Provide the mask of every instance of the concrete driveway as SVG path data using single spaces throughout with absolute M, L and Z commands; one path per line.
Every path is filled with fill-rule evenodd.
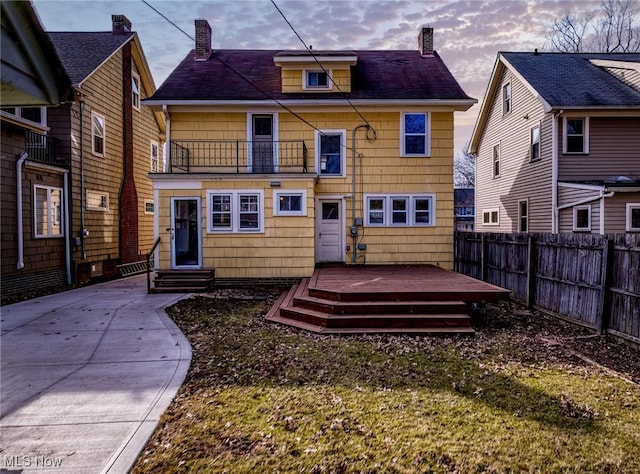
M 40 471 L 68 473 L 128 472 L 185 378 L 191 359 L 191 349 L 188 341 L 163 310 L 186 295 L 146 295 L 146 275 L 140 275 L 1 307 L 0 440 L 0 472 Z

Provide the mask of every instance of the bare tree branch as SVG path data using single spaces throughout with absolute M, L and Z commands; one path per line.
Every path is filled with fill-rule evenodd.
M 475 185 L 475 155 L 468 152 L 468 142 L 462 152 L 457 154 L 454 159 L 454 186 L 457 188 L 473 188 Z

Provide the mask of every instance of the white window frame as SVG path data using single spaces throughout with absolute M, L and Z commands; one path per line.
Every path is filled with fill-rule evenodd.
M 483 209 L 482 214 L 483 218 L 482 225 L 487 226 L 499 226 L 500 220 L 500 215 L 499 208 L 491 208 L 487 209 Z M 497 219 L 493 220 L 494 213 Z M 487 217 L 488 215 L 488 219 L 484 219 Z
M 139 111 L 142 97 L 142 90 L 141 86 L 140 77 L 137 73 L 132 71 L 131 77 L 132 83 L 132 107 Z M 137 87 L 137 92 L 135 91 Z
M 531 128 L 530 133 L 530 161 L 537 161 L 541 159 L 541 126 L 542 125 L 538 124 Z M 537 130 L 538 137 L 537 142 L 534 142 L 534 132 Z M 534 156 L 534 147 L 537 143 L 537 149 L 538 153 L 537 156 Z
M 492 147 L 492 174 L 493 178 L 498 178 L 501 174 L 501 142 Z M 497 173 L 496 170 L 496 164 L 497 166 Z
M 529 199 L 518 200 L 518 232 L 529 232 Z M 522 203 L 525 207 L 526 214 L 522 214 Z M 524 218 L 526 224 L 523 230 L 522 222 Z
M 626 203 L 626 232 L 640 232 L 640 227 L 632 227 L 632 210 L 636 210 L 640 211 L 640 203 Z
M 106 150 L 106 120 L 104 116 L 92 110 L 91 115 L 91 146 L 92 154 L 97 156 L 104 157 Z M 98 152 L 95 148 L 96 130 L 94 126 L 94 121 L 101 118 L 103 127 L 101 140 L 102 138 L 102 152 Z
M 104 212 L 109 212 L 109 193 L 95 190 L 86 189 L 86 210 Z M 95 206 L 94 202 L 99 202 L 99 204 Z
M 307 216 L 307 189 L 300 190 L 296 189 L 285 189 L 281 190 L 273 190 L 273 216 Z M 280 210 L 280 198 L 286 196 L 299 196 L 301 203 L 301 209 L 293 211 Z
M 207 198 L 207 232 L 213 234 L 227 234 L 232 233 L 249 234 L 264 233 L 264 190 L 260 189 L 219 189 L 214 190 L 207 190 L 206 194 Z M 212 199 L 214 195 L 226 195 L 230 196 L 230 226 L 223 228 L 213 228 L 213 212 Z M 239 227 L 242 213 L 240 203 L 242 197 L 248 195 L 258 197 L 257 207 L 258 219 L 258 227 L 249 229 Z
M 402 112 L 400 115 L 400 156 L 405 157 L 431 157 L 431 112 Z M 405 115 L 423 115 L 425 119 L 425 131 L 424 135 L 425 139 L 425 154 L 415 153 L 406 153 L 406 145 L 405 138 L 407 135 L 405 131 Z M 408 136 L 421 136 L 424 134 L 416 134 L 412 133 Z
M 333 82 L 332 79 L 332 70 L 312 69 L 303 69 L 303 90 L 331 90 Z M 327 85 L 317 86 L 309 85 L 309 74 L 313 73 L 326 74 L 327 78 Z
M 6 107 L 2 107 L 2 109 L 14 109 L 14 113 L 8 112 L 4 112 L 9 113 L 26 121 L 31 123 L 35 123 L 41 125 L 45 127 L 47 126 L 47 106 L 25 106 L 21 107 L 17 106 L 10 106 Z M 40 108 L 41 117 L 40 122 L 35 122 L 22 116 L 22 109 L 30 109 L 32 108 Z
M 33 229 L 34 238 L 59 238 L 64 237 L 64 229 L 63 204 L 64 194 L 62 188 L 53 186 L 38 185 L 34 185 L 33 198 L 33 216 L 34 220 Z M 37 199 L 38 189 L 45 190 L 47 194 L 46 203 L 46 209 L 43 209 L 42 215 L 46 222 L 53 224 L 47 225 L 46 233 L 38 233 L 38 201 Z M 52 206 L 51 194 L 56 191 L 60 193 L 60 201 L 56 207 Z M 52 233 L 53 226 L 59 229 L 59 233 Z M 43 222 L 43 228 L 45 227 Z
M 436 225 L 435 222 L 436 199 L 435 194 L 364 194 L 365 225 L 369 227 L 432 227 Z M 393 202 L 397 200 L 402 200 L 406 202 L 406 223 L 393 223 Z M 416 212 L 425 212 L 416 209 L 416 200 L 429 200 L 429 223 L 422 223 L 417 221 L 416 216 Z M 382 200 L 383 207 L 382 211 L 382 223 L 371 222 L 371 212 L 381 212 L 377 210 L 372 211 L 370 205 L 373 200 L 378 201 Z
M 315 131 L 315 146 L 316 166 L 316 170 L 320 178 L 340 178 L 346 176 L 346 129 L 324 129 Z M 341 137 L 340 151 L 341 169 L 340 174 L 334 174 L 322 173 L 321 166 L 321 135 L 340 135 Z
M 154 215 L 155 213 L 155 204 L 154 200 L 150 199 L 145 199 L 143 205 L 143 210 L 145 215 Z M 151 210 L 149 210 L 148 205 L 151 205 Z
M 591 232 L 592 228 L 592 214 L 590 205 L 584 205 L 580 206 L 574 206 L 572 211 L 573 215 L 573 232 Z M 577 216 L 578 218 L 578 211 L 582 210 L 587 210 L 588 214 L 588 227 L 578 227 Z
M 502 106 L 503 116 L 509 115 L 513 109 L 513 100 L 512 87 L 511 80 L 502 85 Z
M 563 144 L 563 154 L 576 155 L 584 155 L 589 154 L 589 117 L 585 116 L 563 116 L 563 130 L 562 134 Z M 583 120 L 583 151 L 567 151 L 568 144 L 567 121 L 570 120 Z
M 159 143 L 155 141 L 150 141 L 150 167 L 152 173 L 158 173 L 163 171 L 163 164 L 161 159 L 160 148 Z M 154 146 L 155 148 L 155 153 L 156 153 L 154 158 Z

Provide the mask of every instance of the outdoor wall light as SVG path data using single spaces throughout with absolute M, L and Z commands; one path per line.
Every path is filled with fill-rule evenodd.
M 281 181 L 270 181 L 270 186 L 273 187 L 281 187 Z

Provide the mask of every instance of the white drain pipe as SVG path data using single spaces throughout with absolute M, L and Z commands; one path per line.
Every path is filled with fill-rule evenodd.
M 23 210 L 22 193 L 22 167 L 29 155 L 24 150 L 19 156 L 16 165 L 16 177 L 17 211 L 17 269 L 20 270 L 24 268 L 24 253 L 23 230 L 23 219 L 22 214 Z

